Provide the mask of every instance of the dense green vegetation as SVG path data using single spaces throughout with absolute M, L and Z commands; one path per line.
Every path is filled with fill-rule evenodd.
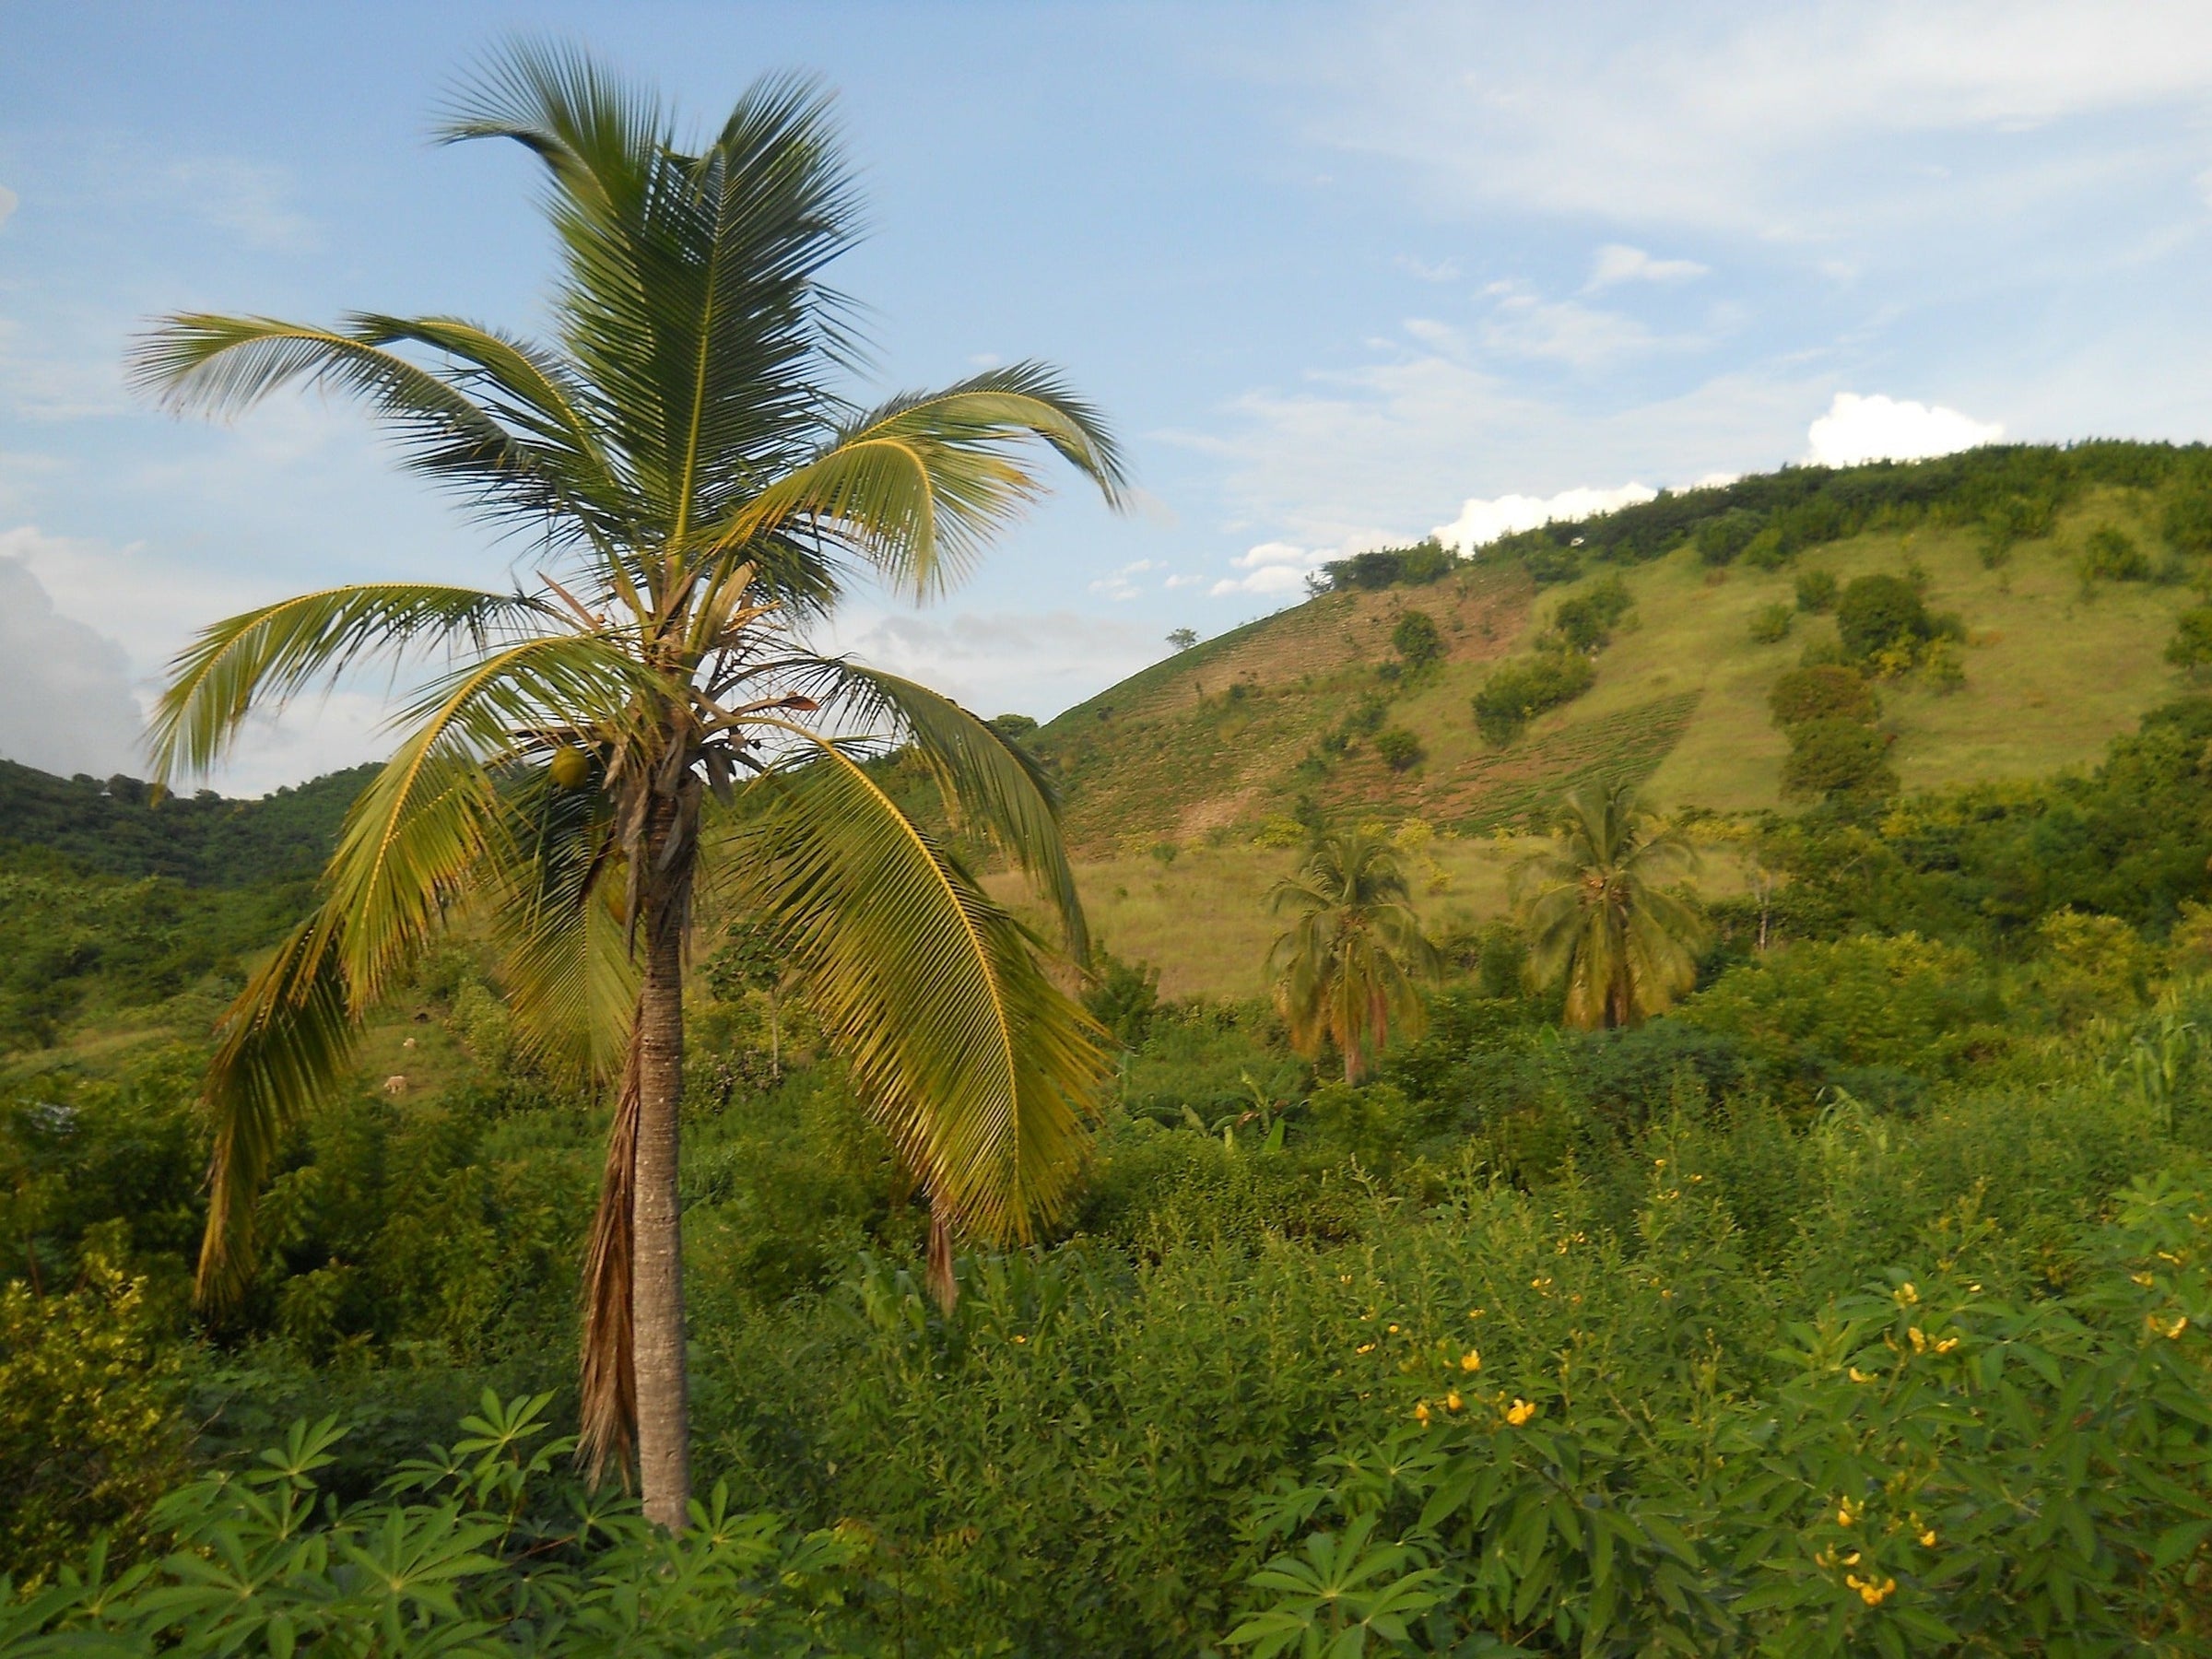
M 525 1615 L 543 1651 L 1118 1653 L 1338 1652 L 2193 1652 L 2206 1641 L 2212 1504 L 2212 700 L 2157 711 L 2096 770 L 2030 785 L 1838 798 L 1789 818 L 1685 821 L 1687 840 L 1782 877 L 1715 905 L 1695 989 L 1666 1015 L 1609 1031 L 1563 1028 L 1559 991 L 1524 990 L 1509 924 L 1437 941 L 1453 969 L 1426 994 L 1426 1024 L 1347 1087 L 1335 1055 L 1302 1061 L 1265 1006 L 1159 1000 L 1143 968 L 1111 961 L 1090 1000 L 1127 1048 L 1078 1212 L 1041 1249 L 960 1257 L 949 1313 L 925 1292 L 927 1215 L 804 1012 L 742 933 L 695 980 L 685 1118 L 700 1470 L 710 1524 L 656 1542 L 616 1493 L 583 1498 L 568 1469 L 578 1256 L 608 1105 L 536 1076 L 506 1042 L 498 984 L 462 949 L 424 970 L 400 1030 L 454 1056 L 448 1084 L 395 1096 L 364 1087 L 297 1126 L 265 1207 L 274 1251 L 234 1315 L 203 1327 L 186 1311 L 203 1147 L 191 1044 L 18 1076 L 0 1135 L 0 1217 L 14 1284 L 0 1305 L 0 1478 L 18 1498 L 0 1539 L 25 1600 L 0 1633 L 96 1629 L 203 1653 L 288 1625 L 303 1644 L 388 1621 L 389 1651 L 432 1651 Z M 1849 720 L 1874 701 L 1865 679 L 1827 666 L 1793 682 L 1791 708 Z M 97 1591 L 82 1576 L 99 1528 L 110 1535 Z

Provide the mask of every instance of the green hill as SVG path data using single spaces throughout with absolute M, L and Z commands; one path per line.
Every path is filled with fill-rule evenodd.
M 1167 659 L 1059 716 L 1030 740 L 1060 772 L 1086 894 L 1112 948 L 1161 962 L 1171 990 L 1253 990 L 1267 930 L 1259 896 L 1288 854 L 1267 847 L 1301 808 L 1429 824 L 1441 902 L 1479 915 L 1502 900 L 1500 835 L 1538 823 L 1563 790 L 1593 775 L 1637 780 L 1661 806 L 1740 813 L 1781 806 L 1785 739 L 1770 720 L 1767 695 L 1784 671 L 1840 651 L 1835 619 L 1797 607 L 1799 577 L 1904 576 L 1962 638 L 1950 655 L 1964 679 L 1914 669 L 1877 679 L 1889 761 L 1905 790 L 2034 776 L 2093 761 L 2145 712 L 2190 689 L 2190 677 L 2163 656 L 2178 618 L 2212 581 L 2212 455 L 2201 446 L 2099 442 L 1984 449 L 1925 463 L 1787 469 L 1505 539 L 1465 562 L 1417 558 L 1411 582 L 1373 557 L 1332 568 L 1335 590 Z M 1566 606 L 1618 586 L 1627 600 L 1584 694 L 1535 717 L 1510 744 L 1485 740 L 1471 702 L 1501 665 L 1531 661 Z M 1434 621 L 1441 658 L 1425 671 L 1403 673 L 1393 630 L 1413 610 Z M 1394 768 L 1381 737 L 1406 733 L 1418 759 Z M 1789 631 L 1762 642 L 1753 633 L 1761 616 Z

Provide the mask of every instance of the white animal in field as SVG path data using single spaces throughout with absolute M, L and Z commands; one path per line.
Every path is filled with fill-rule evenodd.
M 395 1075 L 386 1078 L 382 1086 L 383 1091 L 388 1095 L 396 1097 L 405 1093 L 408 1086 L 408 1079 L 403 1075 Z
M 413 1050 L 417 1045 L 417 1040 L 411 1036 L 403 1041 L 402 1046 L 404 1050 Z

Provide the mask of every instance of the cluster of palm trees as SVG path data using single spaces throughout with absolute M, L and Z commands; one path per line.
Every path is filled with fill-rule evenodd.
M 1088 1118 L 1112 1069 L 1106 1035 L 1061 985 L 1088 951 L 1051 784 L 1021 747 L 925 687 L 811 651 L 806 630 L 862 571 L 923 600 L 943 591 L 1045 486 L 1034 456 L 1051 451 L 1118 505 L 1124 468 L 1104 422 L 1048 368 L 1030 362 L 859 408 L 837 389 L 859 360 L 850 308 L 823 273 L 854 236 L 854 204 L 823 95 L 803 81 L 758 83 L 704 143 L 687 144 L 658 100 L 580 55 L 524 45 L 499 58 L 452 115 L 444 137 L 512 139 L 540 162 L 560 265 L 545 340 L 453 318 L 358 313 L 330 326 L 198 313 L 163 318 L 135 350 L 136 382 L 171 409 L 222 416 L 298 385 L 350 394 L 385 425 L 406 464 L 536 547 L 528 578 L 507 589 L 419 582 L 343 584 L 262 606 L 206 628 L 176 659 L 150 736 L 164 782 L 214 766 L 252 715 L 382 659 L 428 662 L 394 724 L 395 751 L 349 811 L 313 910 L 227 1011 L 205 1088 L 214 1151 L 197 1294 L 211 1308 L 236 1301 L 256 1272 L 256 1201 L 291 1124 L 347 1082 L 362 1022 L 446 928 L 467 925 L 496 946 L 520 1037 L 541 1063 L 597 1082 L 613 1111 L 583 1277 L 582 1440 L 591 1468 L 634 1468 L 649 1517 L 680 1528 L 689 1494 L 678 1119 L 692 918 L 704 898 L 742 916 L 804 985 L 816 1020 L 930 1206 L 932 1278 L 947 1296 L 955 1237 L 1019 1241 L 1053 1221 L 1079 1175 Z M 1615 790 L 1578 796 L 1528 908 L 1538 972 L 1565 971 L 1575 1022 L 1619 1024 L 1662 1006 L 1687 983 L 1695 918 L 1657 879 L 1681 850 Z M 1296 916 L 1275 954 L 1282 1011 L 1303 1051 L 1333 1044 L 1355 1083 L 1392 1034 L 1418 1025 L 1418 983 L 1435 965 L 1389 847 L 1351 830 L 1323 836 L 1275 900 Z M 1060 927 L 1055 944 L 1024 927 L 880 785 L 867 759 L 895 745 L 929 770 L 953 818 L 1026 872 Z

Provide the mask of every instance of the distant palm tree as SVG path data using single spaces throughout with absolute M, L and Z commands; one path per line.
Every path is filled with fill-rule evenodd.
M 1543 987 L 1566 980 L 1565 1020 L 1581 1030 L 1629 1026 L 1665 1008 L 1695 982 L 1695 954 L 1708 936 L 1705 923 L 1689 902 L 1659 884 L 1693 867 L 1697 855 L 1687 842 L 1638 809 L 1634 786 L 1593 783 L 1567 797 L 1552 848 L 1524 861 L 1513 873 L 1523 927 L 1530 940 L 1530 976 Z
M 327 588 L 214 624 L 180 655 L 152 726 L 159 776 L 206 771 L 249 716 L 377 656 L 437 649 L 446 665 L 398 716 L 399 749 L 354 805 L 323 880 L 321 904 L 228 1012 L 206 1091 L 215 1131 L 210 1207 L 197 1288 L 211 1304 L 238 1296 L 253 1271 L 253 1202 L 288 1122 L 344 1082 L 361 1020 L 460 906 L 483 918 L 500 946 L 518 1023 L 537 1049 L 616 1083 L 617 1110 L 585 1270 L 582 1431 L 593 1470 L 636 1451 L 647 1514 L 680 1527 L 689 1488 L 677 1168 L 687 948 L 693 892 L 704 879 L 776 935 L 834 1049 L 933 1204 L 933 1259 L 947 1271 L 953 1230 L 1018 1239 L 1066 1199 L 1088 1112 L 1109 1068 L 1095 1024 L 1048 977 L 1032 939 L 947 851 L 896 806 L 863 758 L 895 740 L 929 770 L 960 822 L 994 841 L 1040 884 L 1078 955 L 1086 944 L 1050 785 L 1033 759 L 957 705 L 909 681 L 812 654 L 793 625 L 826 613 L 859 568 L 921 599 L 944 589 L 1044 486 L 1023 450 L 1040 440 L 1118 501 L 1124 473 L 1100 420 L 1045 367 L 1025 363 L 860 411 L 831 388 L 856 359 L 847 305 L 820 273 L 853 240 L 853 201 L 822 93 L 789 79 L 756 83 L 702 148 L 685 149 L 660 101 L 580 55 L 524 46 L 507 53 L 460 105 L 442 135 L 515 139 L 542 161 L 562 262 L 546 344 L 447 317 L 352 316 L 333 328 L 198 313 L 164 318 L 135 350 L 135 379 L 174 409 L 232 413 L 290 383 L 352 393 L 392 429 L 408 466 L 455 490 L 489 523 L 539 538 L 547 563 L 526 591 L 394 582 Z
M 1268 957 L 1276 1001 L 1298 1052 L 1312 1059 L 1332 1040 L 1344 1060 L 1346 1082 L 1357 1085 L 1370 1060 L 1386 1046 L 1394 1027 L 1400 1035 L 1418 1035 L 1425 1021 L 1417 982 L 1434 973 L 1438 959 L 1409 907 L 1407 884 L 1391 844 L 1370 832 L 1354 830 L 1324 831 L 1315 841 L 1297 873 L 1277 882 L 1269 895 L 1273 910 L 1298 918 L 1276 941 Z

